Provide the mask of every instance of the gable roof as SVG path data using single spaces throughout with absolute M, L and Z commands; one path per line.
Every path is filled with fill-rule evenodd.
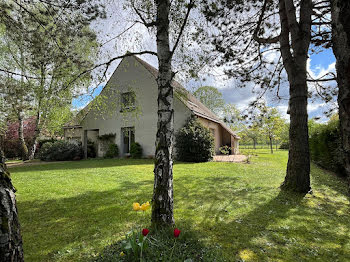
M 239 140 L 239 136 L 232 131 L 224 122 L 209 109 L 202 103 L 192 94 L 187 90 L 178 82 L 174 79 L 171 84 L 174 89 L 174 94 L 179 94 L 179 98 L 194 114 L 198 116 L 220 124 L 226 131 Z M 90 110 L 92 101 L 88 105 L 81 110 L 74 119 L 66 124 L 63 128 L 81 127 L 81 122 L 85 117 Z M 131 56 L 148 70 L 153 77 L 157 80 L 158 74 L 158 70 L 154 67 L 148 63 L 136 56 Z

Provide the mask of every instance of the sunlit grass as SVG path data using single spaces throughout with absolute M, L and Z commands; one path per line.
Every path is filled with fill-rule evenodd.
M 251 164 L 223 163 L 214 162 L 197 164 L 176 163 L 174 169 L 175 218 L 177 227 L 190 229 L 198 233 L 204 245 L 209 247 L 219 243 L 228 261 L 321 261 L 350 261 L 350 205 L 345 182 L 335 176 L 312 165 L 312 182 L 313 194 L 302 197 L 281 193 L 279 187 L 284 178 L 288 152 L 279 150 L 272 155 L 267 148 L 255 152 L 258 156 L 253 157 Z M 121 239 L 132 227 L 150 225 L 150 210 L 144 214 L 131 211 L 133 202 L 144 202 L 151 199 L 153 186 L 153 160 L 93 160 L 22 167 L 14 167 L 10 169 L 17 192 L 18 206 L 23 237 L 26 261 L 84 261 L 99 254 L 105 247 Z

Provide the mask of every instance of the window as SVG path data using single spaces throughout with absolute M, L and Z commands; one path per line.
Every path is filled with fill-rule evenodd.
M 121 93 L 121 111 L 126 111 L 135 109 L 135 94 L 136 93 L 132 92 Z
M 123 153 L 124 155 L 128 155 L 130 152 L 130 148 L 131 144 L 135 142 L 135 131 L 134 127 L 125 127 L 127 128 L 122 128 L 122 137 Z

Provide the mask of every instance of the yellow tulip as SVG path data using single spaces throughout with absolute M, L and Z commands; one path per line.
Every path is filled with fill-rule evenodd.
M 135 211 L 139 211 L 141 208 L 139 203 L 133 203 L 133 210 Z
M 145 211 L 149 209 L 150 208 L 150 204 L 147 200 L 147 202 L 142 204 L 140 208 L 142 211 Z

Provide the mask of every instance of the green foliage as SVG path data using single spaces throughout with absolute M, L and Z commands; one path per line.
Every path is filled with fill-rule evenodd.
M 331 119 L 327 124 L 319 124 L 316 129 L 315 126 L 312 130 L 309 141 L 310 145 L 310 152 L 312 160 L 319 165 L 327 169 L 335 172 L 342 176 L 346 175 L 343 164 L 343 157 L 344 157 L 341 145 L 341 138 L 339 126 L 339 120 L 335 119 Z
M 221 153 L 225 155 L 229 155 L 231 152 L 231 147 L 230 147 L 226 145 L 219 148 L 219 149 Z
M 50 142 L 46 142 L 40 149 L 38 155 L 41 160 L 46 161 L 61 161 L 74 160 L 78 160 L 82 158 L 83 152 L 81 144 L 71 142 L 64 140 L 58 140 L 60 141 Z
M 133 158 L 141 158 L 142 156 L 142 149 L 141 145 L 137 142 L 135 142 L 130 145 L 130 156 Z
M 108 148 L 104 156 L 106 158 L 114 158 L 119 156 L 119 149 L 117 144 L 113 144 L 113 143 L 108 145 Z
M 211 160 L 213 156 L 214 152 L 214 139 L 209 129 L 205 128 L 199 121 L 195 116 L 189 118 L 184 126 L 177 132 L 175 142 L 176 156 L 178 160 L 188 162 L 205 162 Z
M 223 108 L 223 121 L 234 131 L 238 133 L 244 130 L 245 129 L 244 118 L 242 115 L 241 111 L 233 104 L 226 104 Z
M 119 150 L 112 147 L 115 147 L 110 145 L 114 145 L 115 138 L 116 134 L 114 133 L 108 133 L 106 134 L 105 134 L 98 136 L 98 140 L 100 141 L 101 150 L 105 153 L 104 157 L 109 158 L 117 157 L 119 153 L 119 151 Z M 118 151 L 118 153 L 115 153 L 115 149 L 116 150 Z
M 225 102 L 222 96 L 222 94 L 217 88 L 210 86 L 201 86 L 192 94 L 196 97 L 206 106 L 213 112 L 215 113 L 219 113 L 223 108 L 225 104 Z
M 0 67 L 12 72 L 22 73 L 26 77 L 19 77 L 15 74 L 0 74 L 0 93 L 10 105 L 14 114 L 26 113 L 29 117 L 33 115 L 40 119 L 36 128 L 40 133 L 43 129 L 51 135 L 62 135 L 62 126 L 71 116 L 70 107 L 73 96 L 89 85 L 91 78 L 89 73 L 79 75 L 85 70 L 93 66 L 98 45 L 96 35 L 88 26 L 96 17 L 104 17 L 103 7 L 97 3 L 91 3 L 87 1 L 73 1 L 63 9 L 61 5 L 45 4 L 38 1 L 21 2 L 21 5 L 14 5 L 8 1 L 1 1 L 0 6 L 0 24 L 2 28 L 0 40 L 0 50 L 1 56 Z
M 148 240 L 147 236 L 143 235 L 140 230 L 133 230 L 129 232 L 128 232 L 124 240 L 121 241 L 121 245 L 122 251 L 126 256 L 126 258 L 122 257 L 123 259 L 131 261 L 136 260 L 142 261 L 142 260 L 144 256 L 143 252 L 147 251 L 149 241 Z M 120 257 L 120 252 L 119 255 Z
M 279 147 L 279 149 L 289 149 L 289 142 L 282 142 Z

